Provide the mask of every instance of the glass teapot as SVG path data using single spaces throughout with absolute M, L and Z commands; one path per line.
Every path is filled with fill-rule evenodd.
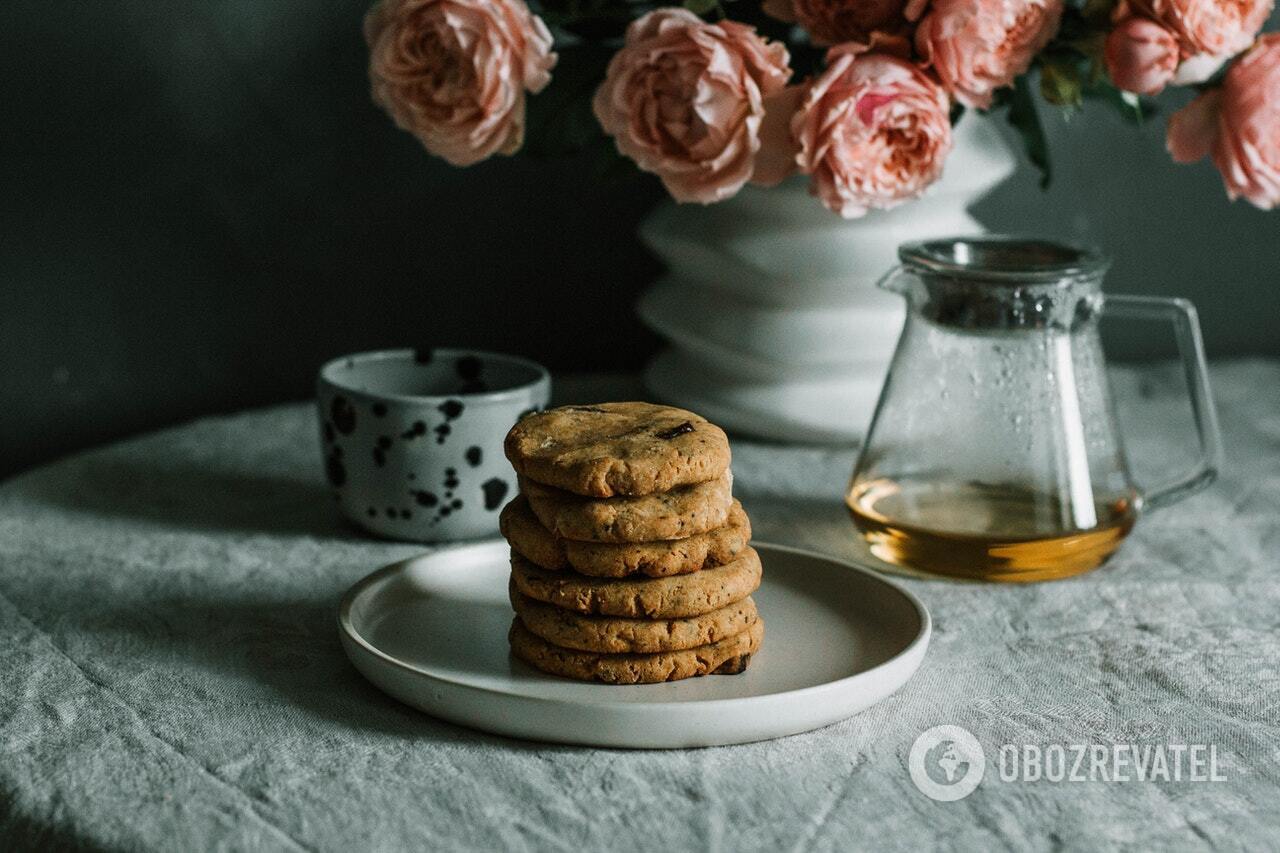
M 1026 581 L 1066 577 L 1098 567 L 1118 547 L 1143 509 L 1174 502 L 1212 483 L 1220 466 L 1221 443 L 1195 309 L 1186 300 L 1103 294 L 1100 285 L 1109 262 L 1094 252 L 1049 242 L 1005 237 L 937 239 L 900 246 L 901 266 L 890 272 L 879 285 L 907 298 L 907 318 L 845 499 L 856 525 L 877 558 L 920 572 L 989 580 Z M 1140 489 L 1129 474 L 1113 410 L 1098 329 L 1100 316 L 1170 320 L 1175 327 L 1199 438 L 1199 460 L 1195 469 L 1151 489 Z

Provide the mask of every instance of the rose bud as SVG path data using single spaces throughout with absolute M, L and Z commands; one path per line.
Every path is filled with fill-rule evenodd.
M 1145 95 L 1156 95 L 1172 80 L 1179 63 L 1179 48 L 1174 34 L 1159 24 L 1146 18 L 1132 17 L 1120 22 L 1109 34 L 1105 42 L 1104 61 L 1111 80 L 1119 89 Z

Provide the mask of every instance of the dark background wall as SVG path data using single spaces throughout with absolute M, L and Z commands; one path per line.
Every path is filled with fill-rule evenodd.
M 459 344 L 527 353 L 564 372 L 637 368 L 658 344 L 631 315 L 633 297 L 659 270 L 633 237 L 636 224 L 661 193 L 648 177 L 603 184 L 587 159 L 500 159 L 462 172 L 434 161 L 369 103 L 360 26 L 365 0 L 197 0 L 96 2 L 7 0 L 0 11 L 0 337 L 0 476 L 78 447 L 203 413 L 309 396 L 315 366 L 335 354 L 382 346 Z M 1160 127 L 1134 132 L 1105 115 L 1087 114 L 1068 124 L 1052 119 L 1060 177 L 1046 195 L 1023 173 L 984 202 L 978 214 L 993 227 L 1092 238 L 1118 256 L 1112 289 L 1190 295 L 1199 302 L 1214 354 L 1280 353 L 1280 218 L 1226 202 L 1212 169 L 1175 167 L 1164 156 Z M 1116 341 L 1117 352 L 1132 357 L 1165 352 L 1160 336 L 1136 331 Z

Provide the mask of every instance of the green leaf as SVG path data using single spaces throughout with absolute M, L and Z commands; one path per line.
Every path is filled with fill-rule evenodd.
M 1066 44 L 1066 46 L 1097 64 L 1102 64 L 1107 32 L 1103 31 L 1096 31 L 1082 35 Z
M 1083 86 L 1078 63 L 1071 59 L 1046 59 L 1041 65 L 1040 88 L 1042 97 L 1050 103 L 1064 108 L 1069 116 L 1083 105 Z
M 1084 18 L 1091 21 L 1105 22 L 1110 20 L 1113 9 L 1117 4 L 1117 0 L 1084 0 L 1081 9 L 1081 13 Z
M 620 3 L 615 0 L 531 0 L 529 7 L 554 29 L 559 28 L 580 38 L 593 41 L 602 41 L 621 37 L 631 19 L 651 9 L 652 3 Z
M 1090 39 L 1096 34 L 1100 32 L 1105 36 L 1111 28 L 1109 23 L 1095 21 L 1087 18 L 1077 9 L 1067 6 L 1063 11 L 1058 29 L 1050 43 L 1049 50 L 1065 46 L 1069 46 L 1077 42 Z
M 706 15 L 717 9 L 720 6 L 718 0 L 684 0 L 683 4 L 684 8 L 698 15 Z
M 1016 78 L 1014 87 L 1003 99 L 1008 106 L 1007 121 L 1019 133 L 1029 159 L 1040 171 L 1040 187 L 1045 190 L 1050 186 L 1052 175 L 1047 138 L 1038 112 L 1027 73 Z
M 525 150 L 532 155 L 555 156 L 570 154 L 581 150 L 604 135 L 590 107 L 595 89 L 604 76 L 604 68 L 611 53 L 606 47 L 587 44 L 565 46 L 559 49 L 560 59 L 550 85 L 543 91 L 527 98 Z

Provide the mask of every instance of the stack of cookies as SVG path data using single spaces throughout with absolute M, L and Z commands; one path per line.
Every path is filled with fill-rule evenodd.
M 729 445 L 722 430 L 689 411 L 644 403 L 630 402 L 558 408 L 524 417 L 508 434 L 504 450 L 519 476 L 520 493 L 501 513 L 501 531 L 511 545 L 511 602 L 517 614 L 509 635 L 514 655 L 543 671 L 575 679 L 623 684 L 670 681 L 709 673 L 741 673 L 762 641 L 764 627 L 750 595 L 760 584 L 762 564 L 750 546 L 750 522 L 732 494 Z

